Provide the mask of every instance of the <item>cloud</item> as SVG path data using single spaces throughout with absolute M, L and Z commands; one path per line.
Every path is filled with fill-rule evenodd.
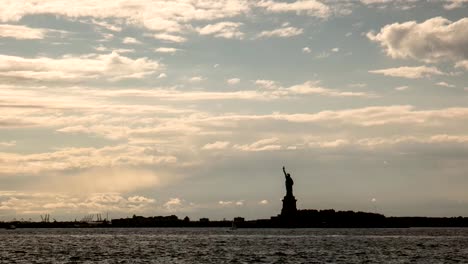
M 11 147 L 16 146 L 16 141 L 9 141 L 1 142 L 0 140 L 0 147 Z
M 365 5 L 373 7 L 382 8 L 386 8 L 389 6 L 399 9 L 405 10 L 410 9 L 415 7 L 415 3 L 419 1 L 420 0 L 361 0 L 360 2 Z
M 206 78 L 201 76 L 193 76 L 195 77 L 191 77 L 189 80 L 189 82 L 200 82 L 206 80 Z
M 468 71 L 468 60 L 462 60 L 464 61 L 460 61 L 455 64 L 455 67 L 458 68 L 462 68 L 466 71 Z
M 210 24 L 203 27 L 198 27 L 194 29 L 201 35 L 214 35 L 212 36 L 219 38 L 234 39 L 243 39 L 244 35 L 245 34 L 240 31 L 239 32 L 239 27 L 244 24 L 237 22 L 221 22 L 214 24 Z
M 235 206 L 233 205 L 238 206 L 243 206 L 244 204 L 244 200 L 234 201 L 225 201 L 221 200 L 217 203 L 220 205 L 224 207 Z
M 48 31 L 47 29 L 37 28 L 33 28 L 25 26 L 19 25 L 0 24 L 0 37 L 8 38 L 23 39 L 21 40 L 32 39 L 44 39 Z
M 116 52 L 108 54 L 94 54 L 78 56 L 66 55 L 58 59 L 44 57 L 30 58 L 26 58 L 14 56 L 0 55 L 0 79 L 20 81 L 35 81 L 40 82 L 44 81 L 53 82 L 59 81 L 66 82 L 72 82 L 102 78 L 111 81 L 117 81 L 123 79 L 132 79 L 142 78 L 152 74 L 164 67 L 159 62 L 144 58 L 132 59 L 121 55 Z
M 170 198 L 164 205 L 165 208 L 170 211 L 175 211 L 181 208 L 182 206 L 183 200 L 179 198 Z
M 303 53 L 311 53 L 311 51 L 309 47 L 304 47 L 302 50 Z
M 91 22 L 95 25 L 102 27 L 110 31 L 117 32 L 121 32 L 123 28 L 119 25 L 119 26 L 115 24 L 109 23 L 108 22 L 104 20 L 100 20 L 92 19 Z
M 122 48 L 114 49 L 108 48 L 102 45 L 99 46 L 94 48 L 96 51 L 108 53 L 110 52 L 121 53 L 134 53 L 135 51 L 135 49 L 130 49 Z
M 217 142 L 207 144 L 202 147 L 203 150 L 219 150 L 226 149 L 230 144 L 230 142 L 226 141 L 215 141 Z
M 241 81 L 240 80 L 239 78 L 230 78 L 232 79 L 228 79 L 227 82 L 228 84 L 233 85 L 237 84 Z
M 371 40 L 378 43 L 385 51 L 387 55 L 393 58 L 409 58 L 427 62 L 436 62 L 448 60 L 455 61 L 459 61 L 468 59 L 468 18 L 463 18 L 455 22 L 449 20 L 442 17 L 436 17 L 427 20 L 421 23 L 414 21 L 390 24 L 383 27 L 377 35 L 371 32 L 367 33 L 367 37 Z
M 148 198 L 143 196 L 140 196 L 136 195 L 138 196 L 134 196 L 128 197 L 128 199 L 127 200 L 132 203 L 143 203 L 141 202 L 148 203 L 154 203 L 155 201 L 155 199 Z
M 419 66 L 415 67 L 403 67 L 383 69 L 377 70 L 372 70 L 368 72 L 376 74 L 381 74 L 386 76 L 406 78 L 413 79 L 417 79 L 427 77 L 425 78 L 430 77 L 433 75 L 444 75 L 446 74 L 440 71 L 435 67 Z
M 444 0 L 449 4 L 445 4 L 444 7 L 444 8 L 449 10 L 463 7 L 465 3 L 468 3 L 468 0 Z
M 189 91 L 181 91 L 174 89 L 108 89 L 104 91 L 87 89 L 87 94 L 92 94 L 97 96 L 120 97 L 132 96 L 133 97 L 154 97 L 160 100 L 179 101 L 198 101 L 221 100 L 277 100 L 283 98 L 298 98 L 304 95 L 315 95 L 333 97 L 353 97 L 374 98 L 378 96 L 372 93 L 358 92 L 349 92 L 321 87 L 317 81 L 308 81 L 304 83 L 287 87 L 272 86 L 260 91 L 244 90 L 232 92 Z M 196 83 L 207 79 L 201 76 L 195 76 L 188 79 L 189 82 Z M 269 85 L 268 80 L 259 80 L 258 85 Z
M 337 140 L 326 141 L 328 140 L 323 141 L 325 140 L 319 141 L 311 142 L 310 141 L 308 145 L 312 147 L 329 148 L 336 148 L 349 145 L 350 144 L 349 140 L 345 139 L 335 139 Z
M 395 90 L 399 91 L 403 91 L 409 89 L 409 86 L 397 86 L 399 87 L 395 87 Z
M 181 43 L 187 41 L 187 39 L 181 36 L 170 34 L 162 33 L 157 34 L 151 35 L 156 39 L 158 39 L 163 41 L 170 42 Z
M 217 203 L 223 206 L 228 206 L 233 204 L 233 202 L 231 201 L 222 201 L 222 200 Z
M 277 85 L 275 81 L 269 80 L 257 80 L 256 79 L 255 84 L 265 89 L 276 89 L 277 87 Z
M 436 83 L 436 85 L 446 87 L 450 87 L 451 88 L 455 87 L 455 85 L 449 84 L 445 82 L 440 82 Z
M 262 200 L 258 203 L 261 205 L 267 205 L 269 203 L 268 200 Z
M 332 48 L 331 51 L 337 53 L 335 52 L 339 52 L 340 49 L 338 48 Z
M 284 2 L 279 2 L 268 0 L 263 0 L 258 2 L 256 6 L 264 8 L 269 12 L 274 13 L 295 12 L 298 14 L 305 14 L 311 16 L 322 18 L 325 18 L 331 15 L 331 9 L 325 4 L 321 2 L 314 0 L 300 0 L 293 2 L 288 3 Z
M 122 42 L 124 44 L 141 44 L 143 43 L 138 40 L 134 38 L 130 37 L 125 37 Z
M 336 126 L 343 125 L 352 125 L 362 127 L 367 127 L 393 125 L 407 125 L 427 127 L 434 126 L 444 126 L 449 123 L 454 122 L 458 124 L 465 122 L 468 118 L 468 108 L 446 108 L 431 110 L 416 110 L 414 106 L 406 105 L 392 105 L 388 106 L 375 106 L 352 109 L 348 109 L 332 111 L 330 110 L 313 113 L 304 113 L 288 114 L 276 113 L 265 115 L 226 115 L 206 118 L 201 122 L 246 122 L 251 121 L 256 123 L 262 121 L 283 121 L 295 123 L 311 123 Z
M 178 52 L 176 51 L 180 51 L 180 49 L 168 47 L 160 47 L 155 49 L 155 52 L 162 53 L 170 53 L 172 54 Z
M 181 0 L 167 1 L 163 0 L 147 1 L 134 1 L 131 3 L 123 3 L 119 1 L 103 0 L 97 3 L 92 1 L 82 1 L 72 2 L 65 0 L 53 0 L 44 2 L 40 1 L 25 0 L 13 5 L 8 3 L 0 4 L 0 21 L 18 21 L 25 16 L 45 14 L 64 16 L 72 18 L 90 18 L 102 20 L 107 19 L 123 20 L 127 24 L 143 27 L 149 30 L 163 32 L 181 32 L 191 21 L 208 21 L 237 16 L 246 13 L 250 10 L 250 3 L 246 0 L 209 0 L 202 2 L 191 0 Z
M 286 88 L 282 88 L 278 89 L 275 93 L 281 95 L 279 94 L 294 95 L 300 95 L 315 94 L 334 97 L 375 97 L 375 95 L 362 92 L 346 92 L 338 90 L 334 90 L 322 87 L 320 87 L 318 82 L 308 81 L 298 85 L 294 85 L 290 87 Z
M 278 138 L 269 138 L 265 139 L 259 140 L 251 144 L 241 145 L 237 145 L 237 144 L 233 146 L 234 149 L 243 151 L 252 152 L 265 151 L 269 151 L 280 150 L 281 146 L 277 144 L 279 140 Z
M 279 37 L 284 38 L 291 37 L 299 35 L 303 33 L 303 29 L 294 27 L 282 27 L 284 28 L 280 28 L 268 31 L 263 31 L 258 34 L 257 37 L 260 38 Z
M 367 87 L 367 84 L 365 83 L 353 83 L 348 85 L 349 87 L 358 88 L 362 88 Z
M 177 158 L 173 156 L 160 153 L 151 152 L 152 148 L 133 146 L 128 146 L 122 145 L 120 146 L 108 146 L 100 148 L 65 148 L 51 152 L 46 152 L 30 154 L 21 154 L 0 152 L 0 159 L 5 162 L 0 165 L 0 174 L 38 174 L 46 172 L 73 170 L 110 167 L 119 167 L 164 164 L 176 163 Z

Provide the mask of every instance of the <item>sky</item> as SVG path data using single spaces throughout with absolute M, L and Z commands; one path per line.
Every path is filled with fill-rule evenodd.
M 468 0 L 259 0 L 136 0 L 132 1 L 114 0 L 1 0 L 0 10 L 0 221 L 20 219 L 40 220 L 40 215 L 49 214 L 56 220 L 78 220 L 89 214 L 108 214 L 112 218 L 132 216 L 176 215 L 180 217 L 220 219 L 241 216 L 247 219 L 267 218 L 279 214 L 285 193 L 283 164 L 295 180 L 294 191 L 299 209 L 328 209 L 376 212 L 391 216 L 468 216 Z

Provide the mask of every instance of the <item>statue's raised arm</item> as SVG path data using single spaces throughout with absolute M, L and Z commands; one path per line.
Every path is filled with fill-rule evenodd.
M 285 170 L 285 166 L 283 166 L 283 172 L 285 176 L 286 178 L 287 176 L 287 174 Z

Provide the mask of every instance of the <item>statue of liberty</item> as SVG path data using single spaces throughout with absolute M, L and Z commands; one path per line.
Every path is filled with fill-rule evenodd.
M 285 176 L 286 193 L 286 197 L 293 197 L 293 186 L 294 182 L 289 173 L 287 173 L 284 166 L 283 167 L 283 172 Z

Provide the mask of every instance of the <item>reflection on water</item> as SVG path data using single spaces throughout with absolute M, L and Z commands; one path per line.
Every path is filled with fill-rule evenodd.
M 366 263 L 459 263 L 468 261 L 468 229 L 312 229 L 239 229 L 232 231 L 228 229 L 214 228 L 207 229 L 183 228 L 145 228 L 113 229 L 30 229 L 0 230 L 0 263 L 180 263 Z

